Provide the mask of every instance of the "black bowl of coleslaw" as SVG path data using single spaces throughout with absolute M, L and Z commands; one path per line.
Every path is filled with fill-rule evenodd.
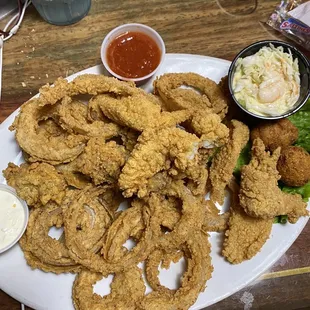
M 274 40 L 265 40 L 251 44 L 238 53 L 234 59 L 229 69 L 228 78 L 229 89 L 233 99 L 238 106 L 244 111 L 250 115 L 260 119 L 273 120 L 287 117 L 298 111 L 306 102 L 310 95 L 310 64 L 308 59 L 302 52 L 292 45 L 285 42 Z

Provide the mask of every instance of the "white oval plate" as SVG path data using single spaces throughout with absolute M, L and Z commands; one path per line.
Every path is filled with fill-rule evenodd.
M 212 278 L 208 281 L 206 290 L 200 294 L 196 302 L 190 309 L 197 310 L 218 302 L 241 289 L 255 279 L 273 265 L 287 250 L 293 243 L 307 223 L 308 218 L 301 218 L 296 224 L 274 225 L 270 238 L 255 257 L 238 265 L 230 265 L 220 254 L 223 234 L 211 233 L 210 240 L 212 247 L 212 263 L 214 267 Z M 71 291 L 75 276 L 71 274 L 55 275 L 51 273 L 45 273 L 39 270 L 32 270 L 26 263 L 19 245 L 15 245 L 12 249 L 0 255 L 0 288 L 9 295 L 30 307 L 39 310 L 43 309 L 58 310 L 72 310 Z M 225 60 L 203 56 L 180 54 L 167 54 L 164 62 L 157 75 L 169 72 L 195 72 L 212 79 L 217 82 L 227 74 L 230 62 Z M 14 136 L 8 129 L 18 112 L 18 109 L 0 125 L 0 167 L 1 171 L 7 167 L 8 162 L 21 163 L 22 159 L 21 151 L 15 141 Z M 96 74 L 104 74 L 103 66 L 95 66 L 68 77 L 68 81 L 81 74 L 89 73 Z M 175 286 L 175 276 L 167 272 L 165 278 L 161 278 L 162 282 L 170 287 Z M 152 81 L 143 87 L 148 91 L 152 91 Z M 180 265 L 173 265 L 174 272 L 180 273 Z M 108 291 L 108 283 L 103 283 L 103 290 Z M 0 183 L 5 183 L 4 179 L 1 174 Z M 310 202 L 307 207 L 310 208 Z

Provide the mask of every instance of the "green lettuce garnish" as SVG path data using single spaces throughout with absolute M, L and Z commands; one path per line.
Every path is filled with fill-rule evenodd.
M 249 141 L 242 150 L 238 158 L 237 163 L 234 169 L 234 175 L 239 181 L 240 179 L 242 166 L 249 164 L 251 157 L 251 144 Z
M 306 202 L 309 200 L 310 196 L 310 180 L 308 183 L 300 187 L 296 187 L 284 186 L 282 187 L 282 191 L 287 192 L 285 193 L 295 194 L 299 194 L 304 198 L 302 199 Z
M 307 151 L 310 152 L 310 98 L 305 105 L 297 112 L 288 118 L 298 129 L 299 131 L 298 139 L 295 144 L 296 145 L 302 147 Z

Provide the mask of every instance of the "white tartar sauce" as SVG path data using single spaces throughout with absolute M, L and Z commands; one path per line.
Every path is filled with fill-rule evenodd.
M 25 218 L 25 214 L 23 206 L 18 198 L 9 192 L 0 189 L 0 250 L 3 249 L 12 243 L 16 239 L 23 229 Z

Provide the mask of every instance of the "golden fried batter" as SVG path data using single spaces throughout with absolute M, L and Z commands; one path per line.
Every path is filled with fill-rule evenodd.
M 225 233 L 225 237 L 222 254 L 230 263 L 237 264 L 245 260 L 250 259 L 258 253 L 269 237 L 271 232 L 273 222 L 273 218 L 261 219 L 257 219 L 246 214 L 240 205 L 238 196 L 239 188 L 238 184 L 234 184 L 232 189 L 233 195 L 230 210 L 231 215 L 228 222 L 228 228 Z
M 68 248 L 70 257 L 76 261 L 77 256 L 84 252 L 95 253 L 101 249 L 103 242 L 104 235 L 112 223 L 115 218 L 114 205 L 114 201 L 110 199 L 105 199 L 105 194 L 111 190 L 110 186 L 95 187 L 89 186 L 82 190 L 74 198 L 64 213 L 64 227 L 66 238 L 66 245 Z M 104 195 L 102 200 L 101 195 Z
M 187 269 L 181 280 L 181 287 L 176 290 L 171 290 L 162 286 L 156 278 L 159 274 L 158 267 L 162 254 L 157 250 L 152 254 L 155 256 L 150 255 L 150 259 L 148 262 L 147 271 L 148 277 L 152 279 L 152 283 L 155 290 L 146 296 L 141 303 L 141 309 L 155 310 L 159 309 L 168 310 L 174 309 L 187 310 L 196 300 L 200 292 L 205 290 L 206 281 L 210 278 L 213 268 L 211 264 L 210 251 L 210 245 L 208 241 L 208 236 L 201 232 L 196 230 L 194 230 L 184 243 L 180 245 L 179 249 L 184 250 L 184 254 L 187 261 Z M 175 248 L 176 251 L 179 248 Z
M 199 140 L 196 136 L 178 128 L 165 128 L 157 130 L 145 130 L 139 138 L 138 142 L 125 165 L 119 178 L 119 183 L 120 187 L 124 192 L 125 197 L 131 197 L 134 193 L 138 193 L 138 196 L 142 197 L 146 195 L 148 180 L 157 173 L 164 170 L 169 170 L 172 161 L 177 169 L 173 169 L 172 174 L 178 174 L 178 171 L 184 172 L 188 178 L 196 182 L 200 182 L 204 168 L 198 164 L 198 158 L 197 153 Z
M 310 179 L 310 154 L 306 150 L 301 147 L 295 146 L 288 146 L 281 151 L 281 154 L 277 164 L 277 169 L 281 176 L 281 181 L 283 181 L 286 185 L 291 186 L 302 186 L 306 184 Z
M 23 164 L 19 167 L 12 163 L 9 163 L 8 167 L 3 172 L 8 184 L 14 188 L 19 196 L 26 201 L 29 206 L 44 205 L 51 201 L 53 201 L 60 205 L 65 195 L 65 191 L 67 186 L 65 179 L 54 167 L 48 164 L 44 163 Z
M 24 151 L 30 155 L 29 161 L 42 161 L 53 164 L 57 164 L 65 162 L 69 162 L 76 158 L 84 149 L 86 140 L 84 135 L 71 134 L 65 131 L 58 131 L 58 133 L 53 132 L 48 135 L 46 130 L 40 130 L 39 122 L 50 117 L 49 111 L 45 111 L 46 107 L 40 108 L 38 99 L 33 99 L 25 103 L 21 108 L 20 113 L 9 130 L 16 130 L 15 136 L 19 145 Z
M 221 89 L 214 81 L 195 73 L 167 73 L 154 80 L 154 90 L 156 94 L 159 94 L 164 101 L 167 108 L 171 111 L 186 109 L 193 111 L 207 111 L 219 114 L 223 119 L 227 111 L 227 100 Z M 181 88 L 183 85 L 194 88 L 193 89 Z M 199 94 L 196 90 L 200 92 Z
M 41 88 L 39 97 L 24 104 L 10 129 L 16 131 L 16 139 L 28 163 L 19 167 L 10 163 L 4 174 L 8 184 L 16 188 L 18 195 L 36 208 L 31 210 L 28 228 L 19 242 L 30 267 L 53 273 L 79 272 L 74 283 L 72 295 L 74 307 L 78 310 L 188 310 L 204 290 L 212 272 L 208 231 L 226 231 L 223 255 L 233 264 L 252 258 L 261 248 L 269 236 L 274 216 L 286 214 L 292 223 L 307 212 L 300 196 L 281 193 L 277 185 L 279 175 L 276 169 L 279 149 L 272 155 L 266 153 L 264 144 L 259 140 L 254 140 L 252 161 L 242 171 L 240 192 L 233 181 L 232 174 L 240 152 L 249 139 L 249 129 L 236 119 L 227 124 L 231 116 L 225 118 L 230 100 L 227 96 L 227 83 L 223 80 L 220 85 L 195 73 L 167 73 L 154 82 L 155 94 L 149 94 L 131 83 L 100 75 L 82 75 L 70 82 L 60 77 L 53 86 L 47 85 Z M 178 289 L 172 290 L 160 284 L 158 265 L 167 269 L 172 261 L 177 262 L 182 256 L 186 262 L 186 269 Z M 103 277 L 114 274 L 110 295 L 102 297 L 93 292 L 93 285 Z M 220 215 L 214 201 L 222 203 L 226 185 L 232 189 L 234 198 L 229 211 Z M 146 296 L 142 273 L 137 264 L 145 261 L 146 279 L 154 290 Z M 58 241 L 48 236 L 50 226 L 64 227 L 64 233 Z M 211 200 L 205 201 L 205 194 L 212 184 Z M 136 242 L 132 248 L 126 248 L 128 239 Z M 208 178 L 211 163 L 210 182 Z
M 75 95 L 82 94 L 96 95 L 106 93 L 112 93 L 120 96 L 124 95 L 125 96 L 143 93 L 143 90 L 135 87 L 134 83 L 123 82 L 116 79 L 112 78 L 102 75 L 89 74 L 85 74 L 75 78 L 70 84 L 68 81 L 62 78 L 58 78 L 55 82 L 53 86 L 47 84 L 38 91 L 40 92 L 39 103 L 42 106 L 47 105 L 54 104 L 66 97 L 71 97 Z
M 202 226 L 202 229 L 205 233 L 214 231 L 215 232 L 219 232 L 223 231 L 227 229 L 227 225 L 230 215 L 229 211 L 224 213 L 219 214 L 219 210 L 211 200 L 207 200 L 206 202 L 205 200 L 205 211 L 204 222 Z
M 251 140 L 255 140 L 255 139 L 259 138 L 263 141 L 266 148 L 271 151 L 275 151 L 279 147 L 283 148 L 287 146 L 291 145 L 297 140 L 298 136 L 298 129 L 288 118 L 284 118 L 276 121 L 266 121 L 261 123 L 251 131 Z
M 134 266 L 134 267 L 129 268 L 123 272 L 117 273 L 114 276 L 113 282 L 111 284 L 111 292 L 109 295 L 102 297 L 93 293 L 93 285 L 104 277 L 101 274 L 88 271 L 82 271 L 75 280 L 73 287 L 73 302 L 76 310 L 97 310 L 101 309 L 110 310 L 134 310 L 138 309 L 138 303 L 143 299 L 145 291 L 145 286 L 142 277 L 142 272 L 138 267 Z
M 224 191 L 226 186 L 229 182 L 232 177 L 234 168 L 235 168 L 240 153 L 248 141 L 250 132 L 247 126 L 240 122 L 236 120 L 232 120 L 231 123 L 232 127 L 229 142 L 224 146 L 220 150 L 215 156 L 212 162 L 210 170 L 211 190 L 211 200 L 220 204 L 224 204 L 224 198 L 225 194 Z
M 117 182 L 121 169 L 126 162 L 127 154 L 124 147 L 119 145 L 112 141 L 106 143 L 104 139 L 100 138 L 91 138 L 88 142 L 84 152 L 71 164 L 77 168 L 75 169 L 83 174 L 91 177 L 95 185 L 97 185 L 105 182 L 109 183 L 113 183 Z
M 308 216 L 308 211 L 306 210 L 307 204 L 302 201 L 302 197 L 299 195 L 294 195 L 282 192 L 278 186 L 278 181 L 280 177 L 276 167 L 280 152 L 279 147 L 271 156 L 269 152 L 265 152 L 265 146 L 261 139 L 257 139 L 253 141 L 252 154 L 252 158 L 249 164 L 241 169 L 240 200 L 240 204 L 248 214 L 254 217 L 262 218 L 266 219 L 273 218 L 278 215 L 288 215 L 290 221 L 294 222 L 301 216 Z
M 135 130 L 142 131 L 147 128 L 160 127 L 165 126 L 170 127 L 174 127 L 175 125 L 184 121 L 190 117 L 190 112 L 186 111 L 166 112 L 161 112 L 161 107 L 150 100 L 146 94 L 139 94 L 137 95 L 117 98 L 107 95 L 98 95 L 92 99 L 92 104 L 98 105 L 106 117 L 120 125 L 129 127 Z
M 19 242 L 24 252 L 28 264 L 33 268 L 37 268 L 47 272 L 61 273 L 66 272 L 76 272 L 80 270 L 81 266 L 75 263 L 75 261 L 70 258 L 68 250 L 63 242 L 54 239 L 48 235 L 50 227 L 54 226 L 60 228 L 63 224 L 63 215 L 62 208 L 55 204 L 51 203 L 46 208 L 38 208 L 30 212 L 29 222 L 25 233 Z
M 108 139 L 118 135 L 118 134 L 121 129 L 117 124 L 110 122 L 105 122 L 97 120 L 91 122 L 87 120 L 87 106 L 82 102 L 76 100 L 74 101 L 69 97 L 65 97 L 62 101 L 57 107 L 57 112 L 56 119 L 63 129 L 70 133 L 80 134 L 89 137 L 99 137 L 103 139 Z
M 191 130 L 198 136 L 201 140 L 202 147 L 206 148 L 210 148 L 219 147 L 227 143 L 229 136 L 229 130 L 221 121 L 220 117 L 214 113 L 209 113 L 197 112 L 193 114 L 193 116 L 190 125 Z

